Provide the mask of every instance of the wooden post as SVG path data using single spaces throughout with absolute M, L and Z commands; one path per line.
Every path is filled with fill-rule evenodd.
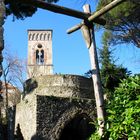
M 97 117 L 98 121 L 99 129 L 98 131 L 100 136 L 103 136 L 104 130 L 104 102 L 102 88 L 100 76 L 99 69 L 99 67 L 97 53 L 95 39 L 94 32 L 94 28 L 91 24 L 87 25 L 86 24 L 81 27 L 82 33 L 84 37 L 86 44 L 87 47 L 89 51 L 89 53 L 91 64 L 92 77 L 94 89 L 94 93 L 96 102 L 97 113 Z M 84 12 L 90 12 L 90 6 L 88 5 L 84 5 L 83 10 L 84 8 Z

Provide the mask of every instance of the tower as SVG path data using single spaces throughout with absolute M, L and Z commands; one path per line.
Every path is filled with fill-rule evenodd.
M 42 75 L 49 75 L 53 74 L 52 56 L 52 30 L 28 30 L 28 64 L 27 68 L 28 72 L 27 73 L 27 77 L 29 78 Z
M 76 75 L 60 74 L 52 75 L 52 30 L 28 30 L 28 79 L 24 84 L 24 93 L 21 102 L 16 106 L 15 121 L 15 132 L 18 137 L 19 131 L 22 135 L 22 139 L 27 140 L 73 140 L 75 139 L 80 140 L 84 140 L 88 138 L 94 132 L 95 128 L 90 122 L 95 121 L 96 116 L 95 107 L 95 100 L 93 94 L 92 79 L 81 76 Z

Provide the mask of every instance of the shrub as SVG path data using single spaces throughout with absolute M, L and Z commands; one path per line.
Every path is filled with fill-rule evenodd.
M 106 116 L 106 121 L 105 138 L 102 139 L 113 140 L 139 140 L 140 138 L 140 94 L 140 76 L 133 76 L 135 77 L 130 77 L 122 81 L 122 82 L 117 89 L 116 87 L 114 94 L 112 94 L 111 98 L 107 103 L 106 108 L 107 118 Z M 101 138 L 96 133 L 91 136 L 90 140 L 101 140 Z
M 117 89 L 116 87 L 115 93 L 113 95 L 112 100 L 109 101 L 107 105 L 107 111 L 108 115 L 107 117 L 106 132 L 109 136 L 109 140 L 116 140 L 120 139 L 125 140 L 125 139 L 130 140 L 139 140 L 140 136 L 140 94 L 140 77 L 138 76 L 133 76 L 135 77 L 130 77 L 127 79 L 122 81 L 122 82 Z

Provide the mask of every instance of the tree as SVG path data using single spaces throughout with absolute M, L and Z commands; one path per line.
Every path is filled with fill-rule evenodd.
M 3 59 L 2 55 L 2 51 L 4 47 L 3 31 L 3 27 L 5 15 L 5 9 L 4 0 L 1 0 L 0 3 L 0 78 L 1 78 L 2 74 L 2 63 Z M 0 138 L 3 139 L 3 129 L 1 123 L 2 122 L 1 117 L 1 113 L 0 116 L 0 121 L 1 119 L 0 126 Z M 1 79 L 0 80 L 0 91 L 1 93 L 2 85 Z M 3 103 L 3 101 L 2 103 L 3 99 L 2 97 L 0 103 L 2 106 Z M 1 106 L 0 107 L 0 114 L 1 112 Z
M 24 89 L 23 85 L 25 80 L 26 68 L 26 66 L 23 60 L 21 60 L 17 57 L 8 53 L 9 52 L 5 52 L 4 55 L 5 59 L 4 60 L 3 71 L 2 80 L 4 81 L 3 84 L 3 89 L 5 89 L 6 97 L 6 107 L 7 109 L 9 105 L 8 104 L 8 96 L 9 98 L 8 93 L 8 86 L 12 85 L 12 86 L 17 88 L 21 90 L 19 91 L 23 91 L 23 87 Z M 16 99 L 16 96 L 15 97 Z
M 140 9 L 140 1 L 136 0 L 130 0 L 132 1 L 127 1 L 123 3 L 117 7 L 107 13 L 103 16 L 106 20 L 106 23 L 107 21 L 105 28 L 108 30 L 106 31 L 110 30 L 109 32 L 111 37 L 110 40 L 111 43 L 114 44 L 127 43 L 131 43 L 140 48 L 140 15 L 139 17 Z M 99 9 L 103 7 L 108 3 L 114 0 L 99 0 L 98 4 L 97 9 Z
M 5 82 L 13 85 L 22 91 L 23 91 L 23 86 L 26 76 L 26 71 L 27 73 L 26 66 L 26 62 L 22 59 L 21 59 L 15 55 L 13 54 L 8 53 L 11 51 L 5 50 L 4 55 L 5 60 L 4 58 L 3 71 L 3 79 Z
M 10 107 L 13 107 L 18 103 L 20 102 L 21 92 L 17 87 L 19 87 L 23 89 L 23 83 L 25 79 L 25 74 L 26 72 L 24 63 L 17 57 L 13 56 L 15 55 L 9 55 L 8 53 L 4 53 L 7 54 L 3 56 L 5 56 L 3 68 L 3 73 L 2 77 L 4 82 L 3 83 L 1 91 L 1 93 L 3 96 L 3 101 L 4 107 L 3 105 L 3 110 L 5 110 L 5 114 L 6 116 L 5 120 L 5 124 L 7 127 L 7 135 L 8 137 L 12 137 L 13 135 L 12 131 L 13 132 L 11 128 L 13 128 L 13 124 L 11 122 L 14 118 L 13 119 L 14 108 L 13 109 Z M 12 113 L 13 115 L 9 115 Z
M 110 34 L 107 32 L 105 32 L 102 37 L 102 42 L 103 46 L 101 50 L 100 48 L 99 55 L 99 57 L 101 66 L 100 70 L 102 82 L 104 89 L 105 93 L 107 93 L 111 91 L 114 91 L 114 88 L 118 86 L 122 79 L 126 78 L 131 74 L 130 71 L 127 70 L 127 68 L 125 68 L 121 65 L 117 66 L 116 64 L 115 66 L 115 60 L 114 60 L 112 55 L 113 51 L 112 49 L 111 51 L 109 47 L 110 43 L 109 45 Z
M 30 17 L 37 11 L 37 7 L 32 6 L 19 2 L 21 1 L 15 0 L 5 0 L 6 12 L 6 16 L 11 15 L 13 15 L 15 18 L 20 19 L 25 19 L 26 17 Z M 59 0 L 44 0 L 42 1 L 46 1 L 50 3 L 52 2 L 56 2 Z

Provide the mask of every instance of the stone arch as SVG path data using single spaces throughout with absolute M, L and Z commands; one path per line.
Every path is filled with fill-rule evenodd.
M 87 133 L 83 135 L 78 139 L 78 136 L 80 137 L 79 134 L 76 139 L 74 137 L 75 135 L 70 133 L 69 128 L 69 127 L 72 123 L 72 128 L 75 124 L 77 129 L 76 133 L 81 131 L 80 128 L 83 125 L 79 126 L 79 120 L 84 120 L 84 118 L 87 120 L 86 123 L 89 122 L 87 123 L 94 121 L 91 118 L 91 116 L 87 114 L 91 114 L 87 111 L 79 110 L 77 110 L 74 108 L 69 111 L 68 111 L 62 115 L 53 129 L 48 135 L 50 139 L 61 140 L 83 140 L 87 139 L 95 130 L 95 126 L 94 125 L 90 123 L 89 125 L 91 125 L 88 127 L 92 127 L 90 129 L 88 128 L 89 129 L 84 131 L 88 132 L 89 132 L 87 135 Z M 65 136 L 64 136 L 64 133 L 70 134 Z M 75 130 L 72 132 L 73 133 Z M 82 132 L 84 133 L 86 132 Z
M 59 140 L 84 140 L 88 139 L 95 129 L 93 125 L 94 124 L 89 123 L 92 121 L 88 115 L 83 113 L 84 114 L 80 114 L 76 116 L 67 123 L 61 133 Z

